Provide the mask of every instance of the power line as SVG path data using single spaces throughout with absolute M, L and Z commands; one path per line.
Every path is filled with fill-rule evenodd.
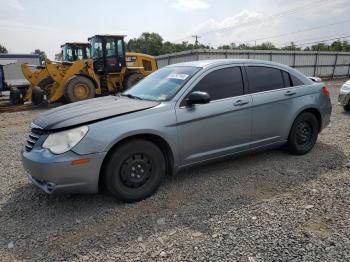
M 317 41 L 304 43 L 298 44 L 295 46 L 300 46 L 312 44 L 316 44 L 328 41 L 340 39 L 340 38 L 345 39 L 350 38 L 350 35 L 346 36 L 345 36 L 334 38 L 325 39 Z
M 349 37 L 350 36 L 344 35 L 339 36 L 332 36 L 333 38 L 324 39 L 326 36 L 315 38 L 310 38 L 301 40 L 287 42 L 274 44 L 278 47 L 283 47 L 287 45 L 291 44 L 291 42 L 293 42 L 295 45 L 296 46 L 308 44 L 312 43 L 316 43 L 324 41 L 331 40 L 341 39 Z M 314 42 L 302 42 L 307 40 L 311 41 L 312 40 Z
M 252 21 L 238 24 L 234 26 L 229 26 L 224 28 L 212 30 L 210 31 L 202 32 L 201 35 L 205 35 L 215 33 L 217 32 L 230 30 L 239 27 L 251 25 L 261 23 L 268 20 L 277 18 L 290 15 L 296 13 L 300 11 L 304 11 L 309 9 L 312 8 L 314 9 L 321 6 L 321 5 L 325 3 L 332 2 L 331 0 L 320 0 L 315 2 L 309 3 L 305 5 L 297 7 L 296 8 L 287 10 L 268 16 L 261 20 L 257 21 Z M 186 37 L 176 40 L 174 42 L 186 39 L 191 37 L 193 36 L 186 36 Z M 315 8 L 315 4 L 319 4 L 316 6 Z
M 302 30 L 292 31 L 292 32 L 275 35 L 270 36 L 261 38 L 254 39 L 242 41 L 236 42 L 239 43 L 247 43 L 257 41 L 265 40 L 275 38 L 277 38 L 294 34 L 317 30 L 321 28 L 329 27 L 340 24 L 350 22 L 350 19 L 346 19 L 338 22 L 329 24 L 325 24 L 320 26 L 308 28 Z
M 328 36 L 330 35 L 326 35 L 315 38 L 315 37 L 301 39 L 297 40 L 294 40 L 287 42 L 288 41 L 282 42 L 273 43 L 276 45 L 281 46 L 289 45 L 292 41 L 295 44 L 297 44 L 301 42 L 310 41 L 315 41 L 319 40 L 320 41 L 325 38 L 329 37 L 333 37 L 337 39 L 339 38 L 343 38 L 345 36 L 341 35 L 336 35 Z

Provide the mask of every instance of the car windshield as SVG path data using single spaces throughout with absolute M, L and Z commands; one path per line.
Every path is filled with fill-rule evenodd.
M 127 96 L 146 100 L 165 101 L 171 99 L 181 88 L 194 74 L 200 70 L 200 68 L 196 67 L 180 66 L 178 67 L 169 67 L 158 70 L 145 78 L 139 82 L 131 88 L 121 94 L 124 96 Z

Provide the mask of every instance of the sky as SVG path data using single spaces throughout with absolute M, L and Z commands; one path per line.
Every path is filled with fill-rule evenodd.
M 293 41 L 299 44 L 334 38 L 350 39 L 350 0 L 234 0 L 131 0 L 127 1 L 113 0 L 55 0 L 0 0 L 0 44 L 5 46 L 11 53 L 29 53 L 38 48 L 46 52 L 49 58 L 53 59 L 55 53 L 59 53 L 61 43 L 72 41 L 87 41 L 87 38 L 96 34 L 127 34 L 126 40 L 140 36 L 142 32 L 155 32 L 160 34 L 165 41 L 180 42 L 185 41 L 194 42 L 193 35 L 200 35 L 199 42 L 216 47 L 223 44 L 242 43 L 253 45 L 269 40 L 279 47 L 285 45 Z

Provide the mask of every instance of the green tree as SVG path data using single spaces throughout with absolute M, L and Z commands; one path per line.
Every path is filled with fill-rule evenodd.
M 296 51 L 300 51 L 301 49 L 301 48 L 296 46 L 294 42 L 293 41 L 289 44 L 291 45 L 286 46 L 281 48 L 281 50 Z
M 159 34 L 155 33 L 149 33 L 145 32 L 138 38 L 131 39 L 128 43 L 128 48 L 129 50 L 148 54 L 156 56 L 160 54 L 160 50 L 162 49 L 163 41 L 163 39 Z
M 57 61 L 61 61 L 62 59 L 62 52 L 58 52 L 60 53 L 56 53 L 55 56 L 55 60 Z
M 156 33 L 152 33 L 144 32 L 139 38 L 130 39 L 127 45 L 127 49 L 131 51 L 139 52 L 157 56 L 159 55 L 196 49 L 210 49 L 211 47 L 207 45 L 199 44 L 196 46 L 193 44 L 187 42 L 177 43 L 172 43 L 168 41 L 164 41 L 160 35 Z
M 0 44 L 0 53 L 8 53 L 8 51 L 5 46 L 4 46 Z
M 41 49 L 35 49 L 33 53 L 32 51 L 32 54 L 36 54 L 39 55 L 41 61 L 45 60 L 47 57 L 46 53 L 45 52 L 40 50 Z

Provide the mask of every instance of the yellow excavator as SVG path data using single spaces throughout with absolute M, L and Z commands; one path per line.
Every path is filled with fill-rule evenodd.
M 125 52 L 124 35 L 96 35 L 89 38 L 91 58 L 79 60 L 72 62 L 63 62 L 64 67 L 53 63 L 46 63 L 46 69 L 52 80 L 50 85 L 47 81 L 46 86 L 34 86 L 32 89 L 32 100 L 34 104 L 45 103 L 52 103 L 58 101 L 69 103 L 92 98 L 96 96 L 112 94 L 127 89 L 139 81 L 146 76 L 158 69 L 155 57 L 144 54 L 129 52 Z
M 45 59 L 44 65 L 30 65 L 26 63 L 21 65 L 22 72 L 24 76 L 29 82 L 29 87 L 23 87 L 20 89 L 16 87 L 11 88 L 10 93 L 10 100 L 12 104 L 20 104 L 25 101 L 32 100 L 33 104 L 39 104 L 42 102 L 32 98 L 32 91 L 33 87 L 38 86 L 44 90 L 48 90 L 53 85 L 53 81 L 47 69 L 47 65 L 55 64 L 57 68 L 69 66 L 64 62 L 72 62 L 81 59 L 88 59 L 90 56 L 90 43 L 72 42 L 67 42 L 61 46 L 61 61 L 50 61 L 49 59 Z

